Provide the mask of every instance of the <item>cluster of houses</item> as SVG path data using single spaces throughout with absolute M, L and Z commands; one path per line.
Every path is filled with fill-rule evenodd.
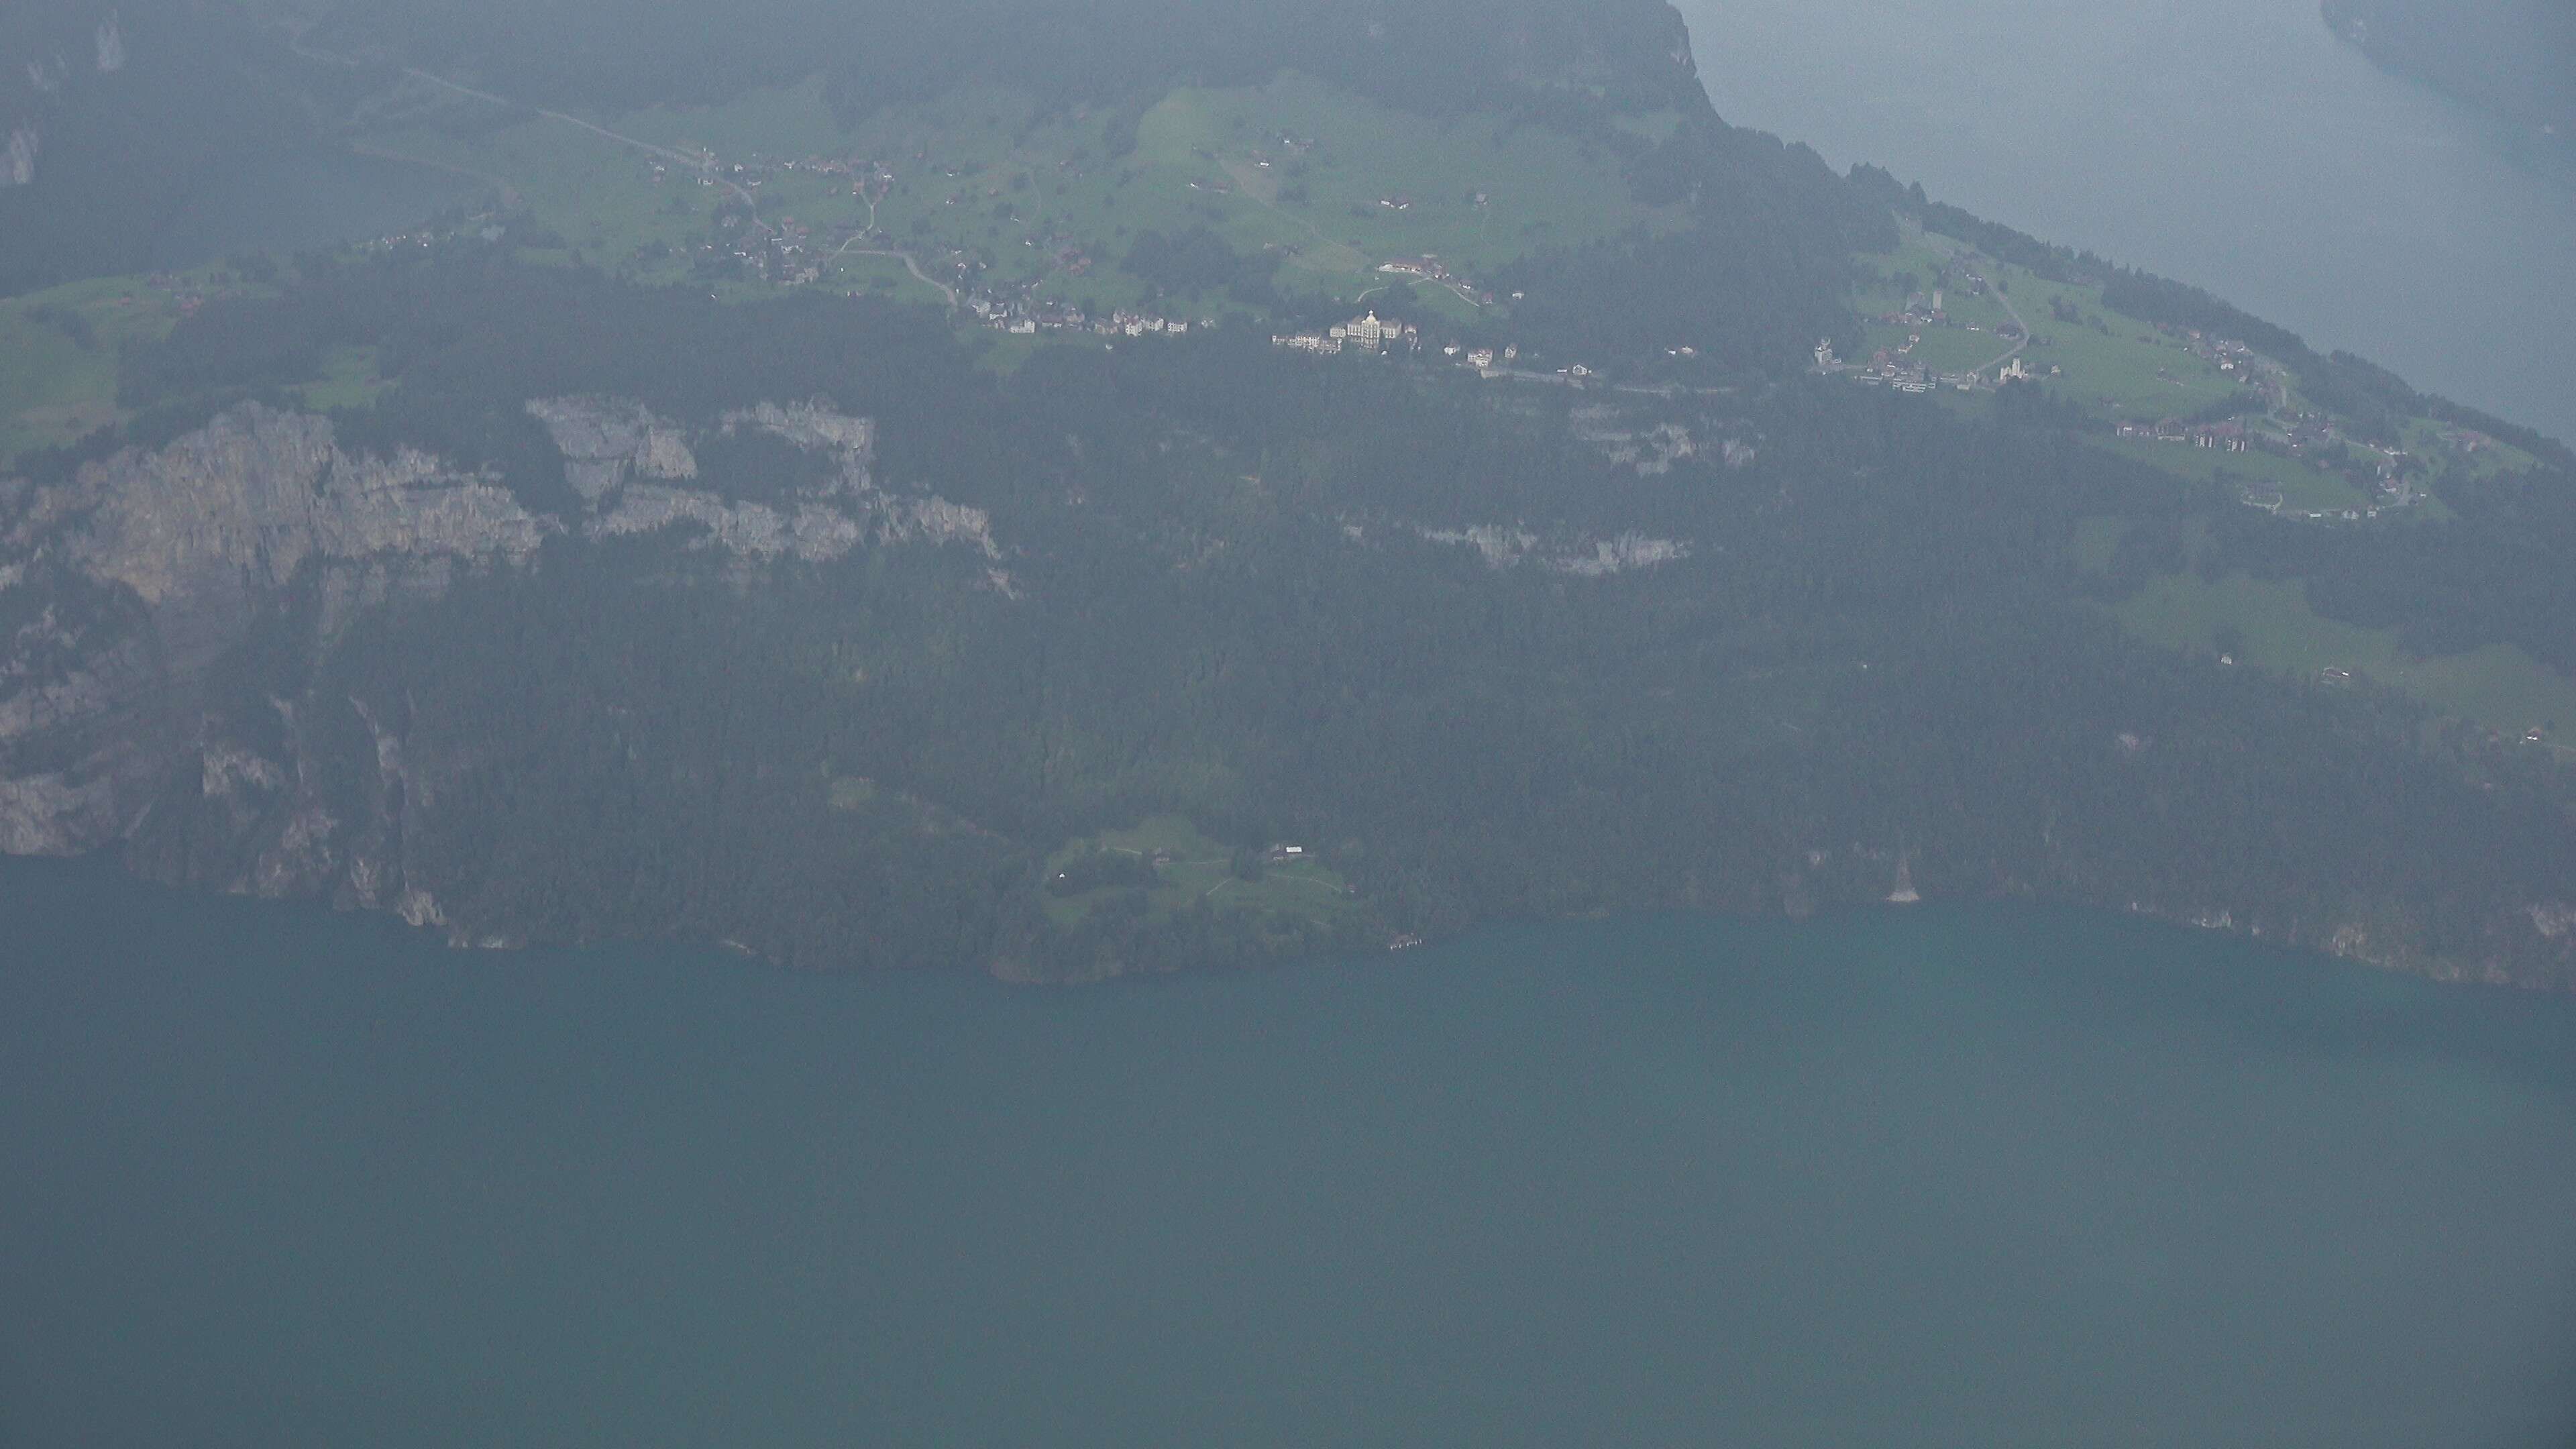
M 1464 364 L 1481 372 L 1490 373 L 1517 360 L 1519 354 L 1516 346 L 1507 345 L 1498 351 L 1490 347 L 1477 347 L 1463 350 L 1454 344 L 1443 348 L 1444 355 L 1461 360 Z M 1588 367 L 1583 374 L 1590 375 Z
M 1379 319 L 1372 312 L 1321 332 L 1273 335 L 1273 345 L 1282 349 L 1328 356 L 1357 351 L 1374 355 L 1419 354 L 1428 348 L 1417 327 Z M 1580 387 L 1593 383 L 1599 376 L 1595 369 L 1580 363 L 1557 369 L 1553 374 L 1522 371 L 1513 366 L 1521 357 L 1517 345 L 1490 346 L 1447 343 L 1437 349 L 1445 360 L 1474 370 L 1486 378 L 1558 383 Z M 1668 348 L 1668 355 L 1697 357 L 1696 348 Z
M 2183 328 L 2168 324 L 2159 324 L 2159 331 L 2185 343 L 2196 356 L 2217 366 L 2224 373 L 2245 374 L 2248 379 L 2262 370 L 2263 359 L 2247 344 L 2237 340 L 2208 335 L 2197 329 Z
M 1483 307 L 1492 306 L 1496 299 L 1492 292 L 1481 289 L 1468 279 L 1453 272 L 1438 257 L 1426 255 L 1421 257 L 1401 258 L 1381 263 L 1376 269 L 1379 274 L 1434 283 L 1449 290 L 1472 305 Z M 1522 300 L 1522 294 L 1515 293 L 1514 301 Z
M 145 285 L 149 291 L 159 294 L 174 304 L 181 318 L 192 317 L 210 300 L 230 300 L 243 295 L 239 288 L 231 286 L 204 286 L 188 278 L 168 273 L 154 273 L 147 278 Z M 113 304 L 120 307 L 131 306 L 137 299 L 129 292 L 118 295 Z
M 1378 318 L 1373 311 L 1320 332 L 1273 335 L 1273 345 L 1282 349 L 1328 356 L 1350 351 L 1376 355 L 1419 354 L 1428 347 L 1417 326 Z M 1513 373 L 1512 365 L 1521 357 L 1518 345 L 1470 345 L 1452 342 L 1439 346 L 1440 355 L 1448 361 L 1471 368 L 1488 377 L 1541 375 Z M 1559 378 L 1580 383 L 1595 376 L 1592 368 L 1578 364 L 1558 371 Z M 1696 349 L 1671 349 L 1674 355 L 1696 356 Z
M 2186 424 L 2178 420 L 2169 419 L 2156 423 L 2120 422 L 2114 431 L 2119 438 L 2187 445 L 2203 449 L 2238 453 L 2251 452 L 2254 438 L 2242 423 L 2233 421 L 2201 425 Z
M 962 299 L 961 305 L 987 327 L 1013 335 L 1088 333 L 1104 337 L 1181 337 L 1216 326 L 1214 318 L 1170 318 L 1120 309 L 1094 316 L 1073 305 L 977 293 Z
M 1936 287 L 1928 299 L 1919 293 L 1910 295 L 1901 310 L 1880 314 L 1871 320 L 1880 325 L 1915 329 L 1946 324 L 1948 318 L 1943 306 L 1944 292 Z
M 1418 352 L 1422 345 L 1419 328 L 1411 324 L 1381 319 L 1372 311 L 1344 323 L 1336 324 L 1322 333 L 1274 334 L 1273 346 L 1321 355 L 1336 355 L 1348 349 L 1369 353 Z
M 2285 434 L 2258 430 L 2237 419 L 2213 424 L 2189 424 L 2172 418 L 2155 424 L 2124 422 L 2115 426 L 2117 437 L 2234 453 L 2264 452 L 2285 457 L 2302 458 L 2324 443 L 2352 443 L 2337 432 L 2329 421 L 2314 415 L 2303 415 L 2291 421 Z M 2338 510 L 2289 511 L 2278 491 L 2249 490 L 2243 500 L 2249 505 L 2287 517 L 2301 517 L 2315 521 L 2376 519 L 2383 510 L 2415 506 L 2425 497 L 2404 472 L 2408 455 L 2403 450 L 2367 444 L 2350 444 L 2372 470 L 2376 505 Z
M 1820 340 L 1814 351 L 1814 372 L 1825 375 L 1845 375 L 1864 385 L 1886 387 L 1909 394 L 1926 394 L 1940 386 L 1964 392 L 1995 389 L 2013 381 L 2034 381 L 2043 376 L 2058 376 L 2061 369 L 2052 365 L 2045 374 L 2033 370 L 2018 355 L 1999 366 L 1991 379 L 1982 372 L 1935 373 L 1910 354 L 1922 338 L 1918 332 L 1900 347 L 1876 349 L 1867 364 L 1848 363 L 1838 358 L 1829 340 Z
M 1897 391 L 1913 394 L 1929 393 L 1938 383 L 1955 381 L 1952 377 L 1934 375 L 1922 364 L 1907 357 L 1912 345 L 1902 349 L 1878 349 L 1869 363 L 1864 365 L 1846 363 L 1838 357 L 1829 339 L 1821 339 L 1814 351 L 1814 371 L 1824 375 L 1847 375 L 1866 385 L 1890 387 Z

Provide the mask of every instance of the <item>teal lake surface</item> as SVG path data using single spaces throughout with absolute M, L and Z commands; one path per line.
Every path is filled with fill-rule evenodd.
M 952 975 L 805 978 L 680 948 L 458 955 L 376 920 L 165 893 L 86 865 L 0 862 L 0 1446 L 1509 1444 L 2564 1446 L 2576 1412 L 2576 1000 L 2430 984 L 2127 919 L 2004 908 L 1939 908 L 1793 924 L 1675 917 L 1502 929 L 1448 947 L 1263 973 L 1044 992 Z

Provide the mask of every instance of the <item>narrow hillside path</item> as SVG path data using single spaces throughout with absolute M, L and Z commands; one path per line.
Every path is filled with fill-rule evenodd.
M 574 115 L 535 107 L 526 107 L 537 116 L 581 128 L 609 140 L 686 167 L 717 182 L 754 209 L 756 225 L 757 200 L 747 190 L 727 178 L 717 175 L 700 158 L 614 131 Z M 449 92 L 508 109 L 520 109 L 518 103 L 416 67 L 403 66 L 401 74 Z M 291 52 L 305 59 L 345 68 L 359 68 L 365 61 L 306 44 L 301 28 L 282 23 Z M 361 146 L 352 148 L 391 159 L 416 162 L 503 185 L 498 178 L 466 168 Z
M 900 260 L 914 278 L 942 293 L 951 308 L 958 306 L 959 298 L 956 289 L 931 277 L 922 269 L 913 255 L 900 250 L 855 248 L 846 242 L 842 248 L 834 252 L 828 260 L 836 260 L 845 255 L 870 256 Z
M 1998 262 L 1996 279 L 1993 285 L 1993 294 L 2021 334 L 2020 340 L 2005 352 L 1980 368 L 1980 372 L 2001 369 L 2030 346 L 2031 331 L 2002 285 L 2002 264 Z
M 433 169 L 471 179 L 497 188 L 505 208 L 515 210 L 523 203 L 522 194 L 508 181 L 494 174 L 457 164 L 396 151 L 362 142 L 351 142 L 350 149 L 356 154 Z

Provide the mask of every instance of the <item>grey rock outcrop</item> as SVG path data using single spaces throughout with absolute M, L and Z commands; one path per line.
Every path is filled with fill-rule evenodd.
M 866 543 L 963 544 L 998 559 L 986 511 L 935 497 L 898 497 L 879 490 L 874 481 L 875 421 L 843 415 L 820 403 L 768 404 L 725 414 L 716 431 L 725 436 L 748 430 L 773 435 L 808 453 L 821 453 L 838 465 L 818 484 L 806 486 L 792 505 L 732 501 L 708 489 L 677 486 L 699 476 L 691 433 L 632 400 L 590 396 L 531 400 L 527 411 L 545 425 L 565 458 L 567 478 L 591 510 L 582 532 L 593 538 L 637 536 L 689 525 L 703 530 L 702 543 L 759 564 L 789 557 L 809 563 L 836 561 Z
M 465 569 L 522 565 L 560 525 L 528 513 L 499 482 L 409 449 L 385 459 L 340 450 L 327 421 L 246 404 L 160 450 L 127 449 L 54 488 L 0 485 L 0 687 L 0 849 L 15 854 L 80 854 L 131 839 L 178 786 L 247 834 L 269 828 L 228 887 L 274 894 L 319 887 L 345 860 L 320 847 L 333 825 L 299 795 L 306 772 L 294 730 L 215 717 L 204 704 L 210 674 L 300 586 L 317 590 L 311 629 L 328 636 L 373 602 L 442 592 Z
M 384 457 L 343 448 L 327 419 L 244 404 L 158 449 L 127 449 L 49 487 L 0 478 L 0 852 L 61 856 L 117 848 L 137 870 L 162 879 L 268 897 L 326 898 L 488 945 L 508 935 L 459 923 L 422 882 L 436 873 L 418 842 L 444 789 L 476 768 L 469 750 L 415 748 L 408 700 L 370 701 L 316 683 L 336 644 L 375 610 L 439 596 L 500 572 L 533 568 L 550 538 L 605 538 L 692 529 L 687 548 L 723 550 L 748 568 L 788 559 L 824 564 L 872 544 L 962 544 L 987 563 L 1000 557 L 985 511 L 927 495 L 885 493 L 874 482 L 876 424 L 817 404 L 763 405 L 722 417 L 710 432 L 763 431 L 832 462 L 782 503 L 736 501 L 698 486 L 697 433 L 626 399 L 560 398 L 528 404 L 562 450 L 581 505 L 575 518 L 532 513 L 499 478 L 408 447 Z
M 155 607 L 208 585 L 212 575 L 241 571 L 254 582 L 282 588 L 310 558 L 343 562 L 390 555 L 412 560 L 524 558 L 539 547 L 551 524 L 532 515 L 496 480 L 457 472 L 427 454 L 405 448 L 390 459 L 348 455 L 337 448 L 327 419 L 277 412 L 252 404 L 222 416 L 157 453 L 131 451 L 82 471 L 80 500 L 94 510 L 89 525 L 69 546 L 90 578 L 124 585 Z
M 526 406 L 529 414 L 545 425 L 565 459 L 567 482 L 587 501 L 595 504 L 633 478 L 683 480 L 697 477 L 697 463 L 681 430 L 634 401 L 586 397 L 531 400 Z
M 0 149 L 0 186 L 33 184 L 36 174 L 36 167 L 40 146 L 40 133 L 32 126 L 21 126 L 11 129 L 5 149 Z
M 1632 530 L 1606 539 L 1587 535 L 1551 544 L 1524 526 L 1486 525 L 1444 529 L 1417 529 L 1418 536 L 1429 542 L 1473 547 L 1491 568 L 1506 569 L 1528 561 L 1548 571 L 1583 577 L 1602 577 L 1677 561 L 1691 556 L 1687 541 L 1651 537 Z
M 102 75 L 123 70 L 127 61 L 126 45 L 121 30 L 120 17 L 112 12 L 109 17 L 98 26 L 95 33 L 96 67 Z

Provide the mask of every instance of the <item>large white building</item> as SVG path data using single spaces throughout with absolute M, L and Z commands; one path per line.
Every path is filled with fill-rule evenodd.
M 1359 318 L 1330 329 L 1330 337 L 1367 351 L 1389 350 L 1399 346 L 1419 346 L 1418 328 L 1398 322 L 1381 320 L 1371 311 Z

